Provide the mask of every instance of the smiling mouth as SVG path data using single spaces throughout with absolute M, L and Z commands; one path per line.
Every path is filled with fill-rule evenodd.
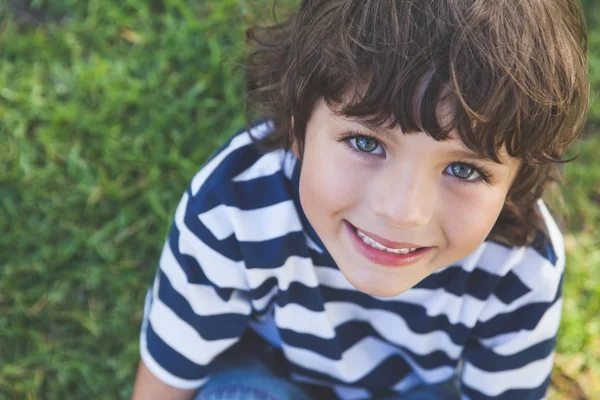
M 420 247 L 416 247 L 410 248 L 406 247 L 402 248 L 390 248 L 383 245 L 377 241 L 361 231 L 355 227 L 355 230 L 359 238 L 366 244 L 376 249 L 390 253 L 395 254 L 407 254 L 412 253 L 420 249 Z
M 413 243 L 403 242 L 396 242 L 388 240 L 372 233 L 359 230 L 345 219 L 344 223 L 356 250 L 373 263 L 388 267 L 405 267 L 414 264 L 423 259 L 432 252 L 435 247 L 425 247 Z

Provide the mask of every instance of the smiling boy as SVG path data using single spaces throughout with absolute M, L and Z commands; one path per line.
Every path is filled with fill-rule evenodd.
M 249 107 L 260 110 L 266 121 L 232 137 L 193 178 L 177 209 L 152 288 L 148 291 L 141 337 L 141 361 L 134 390 L 134 399 L 380 399 L 542 399 L 549 385 L 562 302 L 561 289 L 565 257 L 561 233 L 540 198 L 556 174 L 556 165 L 583 127 L 587 104 L 586 27 L 579 3 L 571 0 L 460 0 L 305 0 L 290 22 L 250 34 L 257 48 L 250 60 Z
M 479 157 L 453 136 L 447 141 L 437 141 L 425 134 L 403 134 L 401 128 L 375 131 L 347 118 L 337 115 L 320 99 L 307 125 L 300 185 L 300 197 L 303 210 L 325 246 L 348 281 L 359 291 L 376 296 L 394 296 L 404 292 L 432 273 L 473 253 L 487 237 L 504 205 L 508 191 L 518 171 L 519 160 L 503 154 L 499 164 Z

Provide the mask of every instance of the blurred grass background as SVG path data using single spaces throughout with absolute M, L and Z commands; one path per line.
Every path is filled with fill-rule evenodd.
M 0 0 L 0 399 L 129 399 L 138 357 L 138 334 L 145 292 L 152 279 L 172 213 L 188 181 L 218 144 L 243 125 L 244 70 L 240 65 L 245 51 L 244 32 L 248 22 L 268 19 L 271 0 Z M 598 0 L 586 0 L 585 5 L 590 27 L 591 48 L 590 82 L 593 88 L 588 134 L 571 153 L 580 155 L 579 160 L 565 167 L 564 205 L 557 210 L 571 218 L 567 230 L 568 266 L 565 287 L 565 301 L 551 399 L 600 399 L 600 223 L 600 135 L 594 133 L 600 112 L 600 6 Z M 295 4 L 296 0 L 281 1 L 283 8 Z

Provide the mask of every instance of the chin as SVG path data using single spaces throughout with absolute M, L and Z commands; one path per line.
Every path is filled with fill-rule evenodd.
M 409 290 L 413 285 L 398 284 L 398 282 L 390 281 L 390 279 L 379 280 L 377 279 L 369 279 L 366 277 L 360 277 L 350 276 L 342 271 L 342 273 L 353 287 L 359 291 L 366 294 L 377 297 L 383 297 L 385 298 L 398 296 Z

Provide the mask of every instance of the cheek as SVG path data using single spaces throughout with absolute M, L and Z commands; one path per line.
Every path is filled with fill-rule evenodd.
M 493 191 L 486 188 L 477 188 L 472 195 L 468 196 L 456 194 L 448 197 L 448 201 L 445 202 L 443 228 L 450 247 L 453 251 L 457 252 L 461 258 L 473 252 L 485 239 L 491 230 L 496 221 L 504 203 L 505 195 L 504 191 L 498 190 Z
M 344 157 L 339 155 L 337 151 L 331 151 L 326 154 L 316 151 L 306 152 L 301 172 L 300 185 L 300 197 L 301 203 L 309 219 L 321 218 L 328 214 L 336 213 L 350 207 L 358 201 L 360 195 L 365 192 L 360 187 L 361 178 L 353 165 L 345 162 Z

